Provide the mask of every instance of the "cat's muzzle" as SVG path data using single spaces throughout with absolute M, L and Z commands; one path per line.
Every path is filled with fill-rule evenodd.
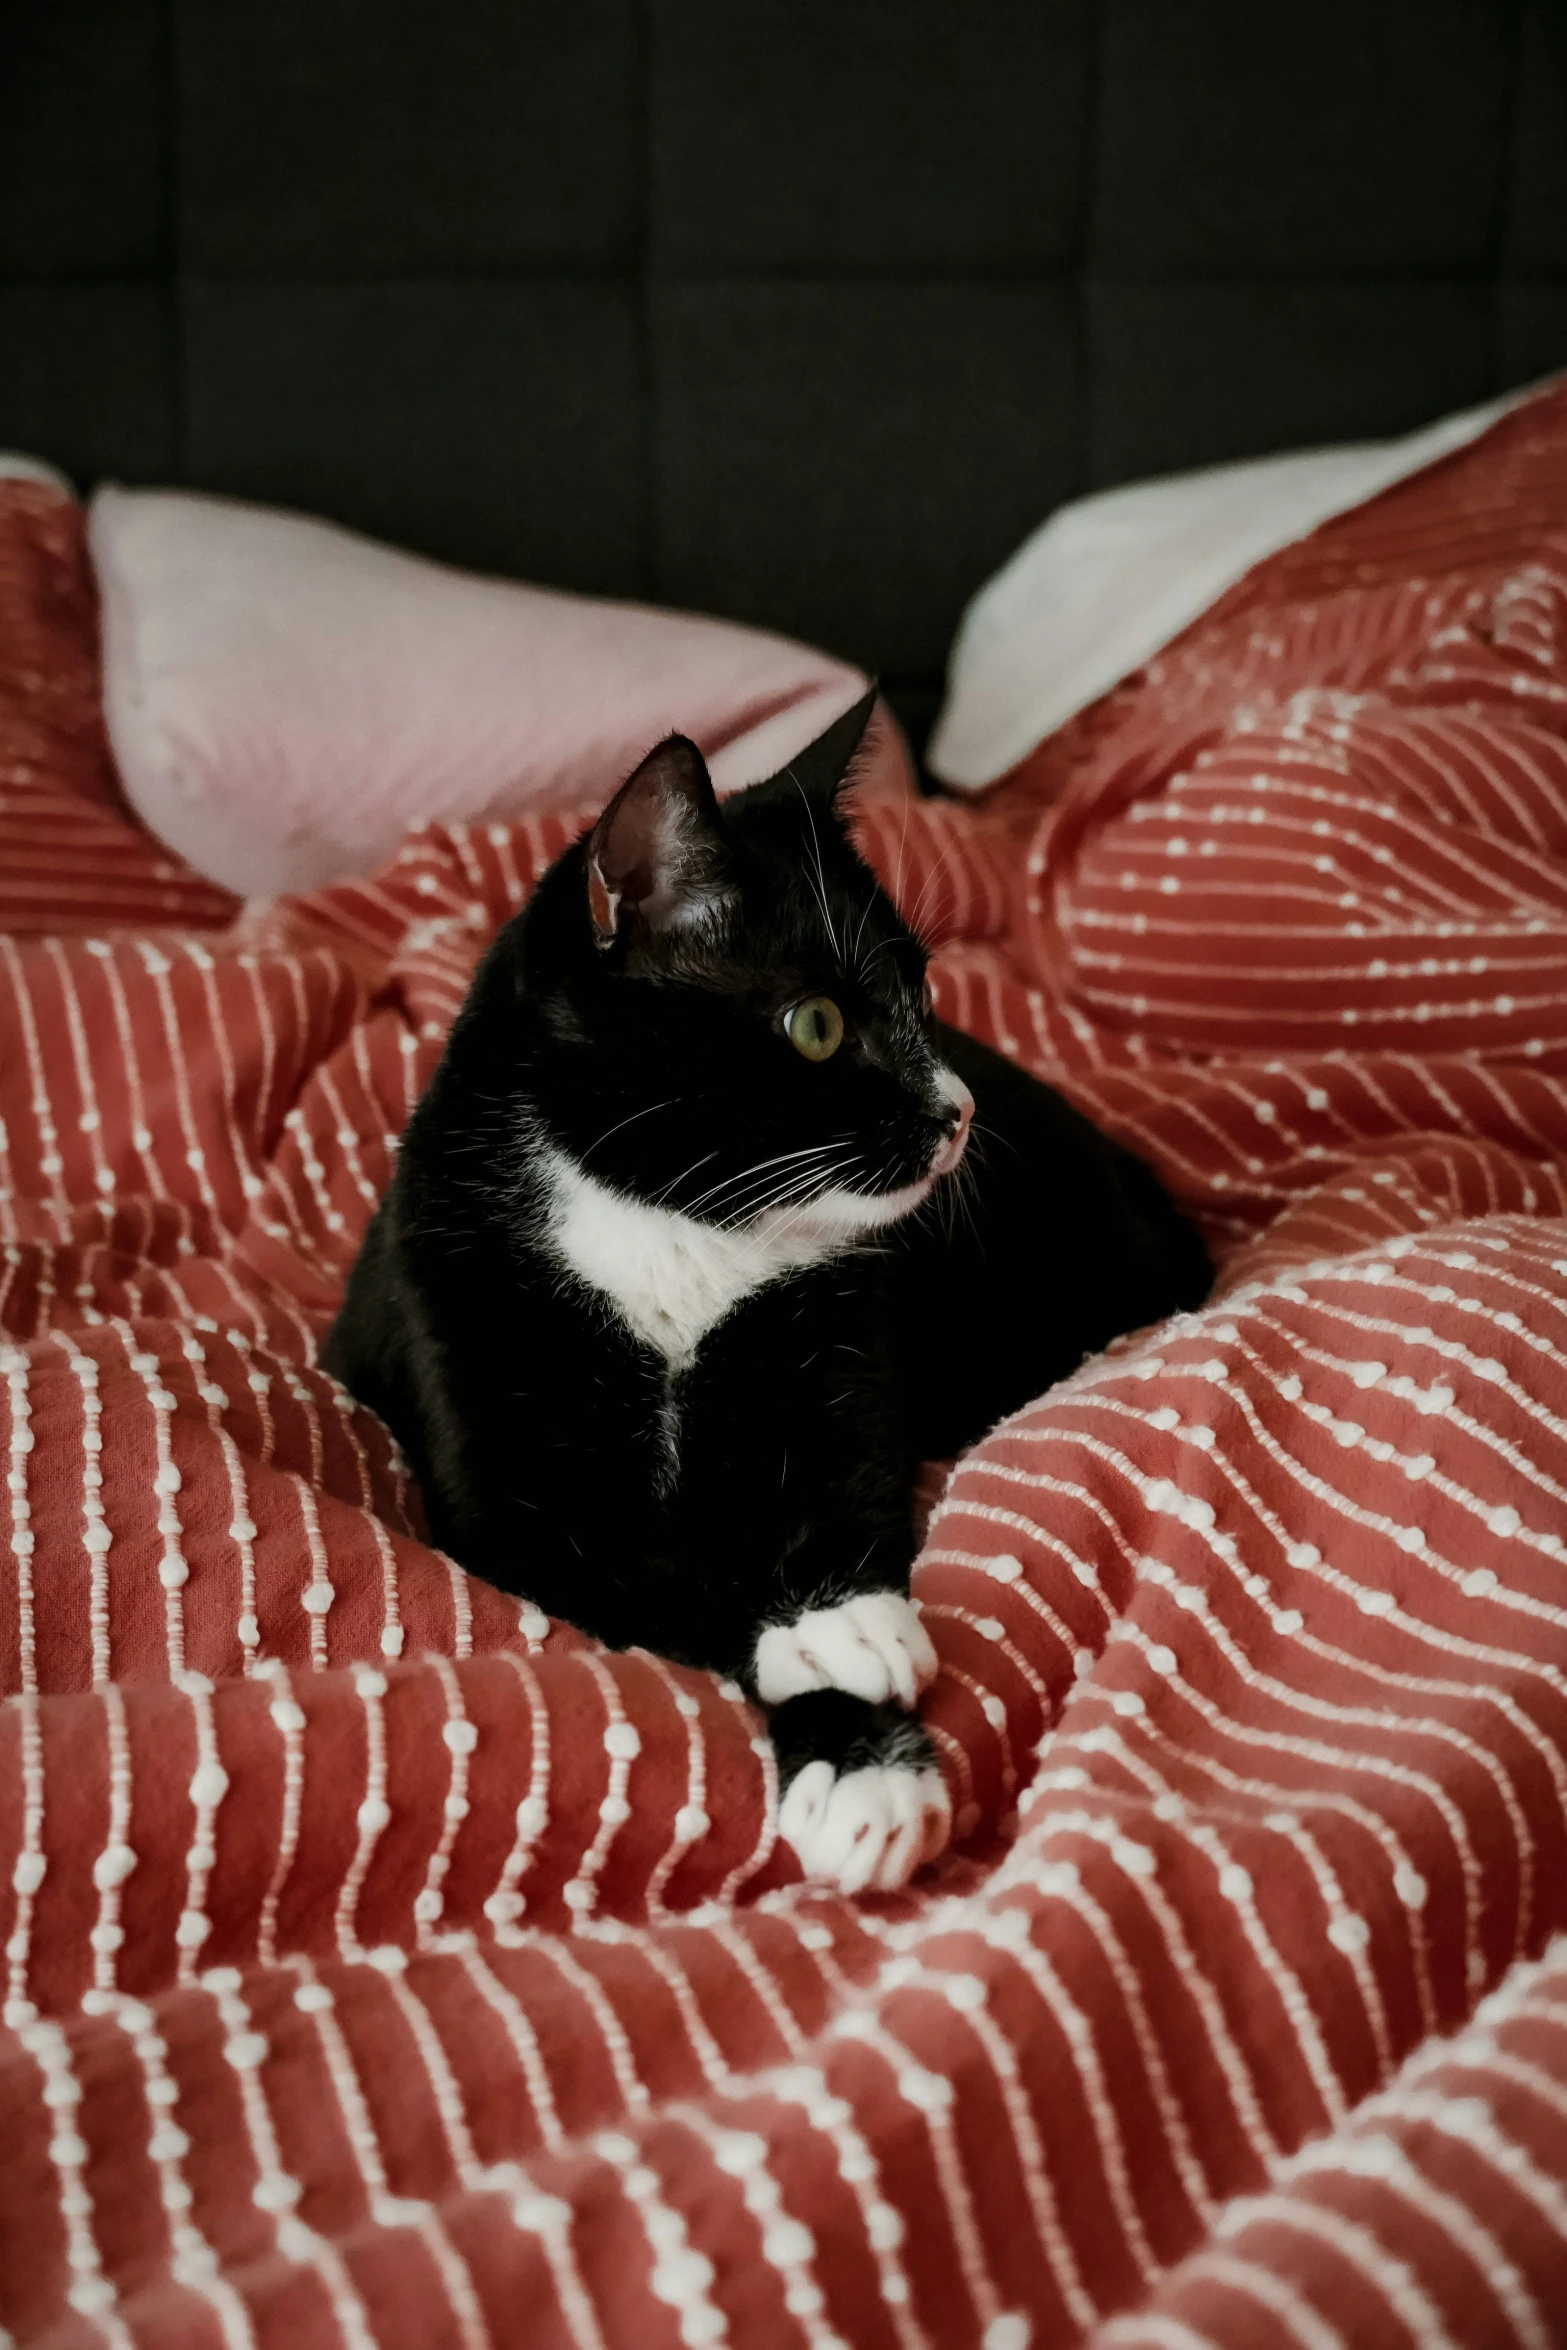
M 940 1071 L 943 1092 L 951 1103 L 949 1130 L 932 1158 L 929 1173 L 932 1178 L 944 1176 L 954 1171 L 959 1164 L 966 1148 L 975 1105 L 973 1096 L 968 1087 L 949 1070 Z

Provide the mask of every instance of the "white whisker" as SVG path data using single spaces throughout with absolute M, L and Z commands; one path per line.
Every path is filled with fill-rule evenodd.
M 814 811 L 808 796 L 791 766 L 784 771 L 795 784 L 804 805 L 810 826 L 815 863 L 814 881 L 817 898 L 821 908 L 828 938 L 842 965 L 847 969 L 848 960 L 836 931 L 826 893 L 825 875 L 820 842 Z
M 634 1112 L 600 1135 L 582 1154 L 583 1165 L 608 1140 L 626 1126 L 656 1111 L 674 1106 L 674 1097 L 669 1097 L 664 1100 Z
M 794 1151 L 784 1152 L 750 1166 L 714 1185 L 688 1204 L 684 1212 L 690 1214 L 728 1190 L 744 1186 L 773 1168 L 803 1160 L 823 1157 L 844 1147 L 844 1138 L 840 1137 L 827 1143 L 805 1146 Z

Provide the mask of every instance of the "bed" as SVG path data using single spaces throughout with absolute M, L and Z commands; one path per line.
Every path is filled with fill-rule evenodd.
M 861 817 L 865 851 L 931 936 L 938 1010 L 1038 1071 L 1155 1166 L 1208 1232 L 1221 1272 L 1207 1308 L 1111 1348 L 932 1480 L 916 1592 L 941 1660 L 925 1709 L 954 1797 L 953 1850 L 906 1894 L 856 1901 L 805 1884 L 777 1833 L 771 1750 L 738 1690 L 641 1654 L 611 1655 L 433 1553 L 395 1445 L 315 1364 L 348 1264 L 478 952 L 581 818 L 578 804 L 413 830 L 377 873 L 240 907 L 130 814 L 103 736 L 95 589 L 80 507 L 47 482 L 0 483 L 0 1441 L 9 1459 L 0 1537 L 0 2328 L 48 2350 L 714 2344 L 872 2350 L 1559 2342 L 1567 2303 L 1567 1021 L 1567 389 L 1515 407 L 1472 443 L 1262 561 L 1148 664 L 1044 739 L 972 805 L 887 791 Z

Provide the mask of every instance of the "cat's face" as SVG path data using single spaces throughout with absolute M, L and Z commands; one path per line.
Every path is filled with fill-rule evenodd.
M 847 840 L 833 794 L 868 713 L 868 702 L 783 775 L 718 804 L 696 747 L 677 736 L 651 754 L 594 827 L 546 876 L 522 924 L 523 977 L 530 1008 L 529 1090 L 544 1139 L 601 1184 L 711 1225 L 747 1231 L 789 1226 L 828 1241 L 868 1232 L 914 1209 L 961 1158 L 973 1101 L 934 1049 L 923 950 Z

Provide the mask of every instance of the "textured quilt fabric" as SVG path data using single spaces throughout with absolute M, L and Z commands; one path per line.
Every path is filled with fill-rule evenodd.
M 420 832 L 376 879 L 239 913 L 160 854 L 116 807 L 93 706 L 93 623 L 75 510 L 43 487 L 1 489 L 0 1321 L 0 1675 L 0 2326 L 48 2350 L 476 2349 L 1031 2350 L 1567 2343 L 1567 1768 L 1567 393 L 1512 415 L 1475 447 L 1267 563 L 1161 659 L 1051 741 L 978 809 L 911 802 L 866 816 L 867 851 L 935 941 L 939 1010 L 1021 1058 L 1150 1159 L 1203 1220 L 1223 1264 L 1213 1304 L 1088 1363 L 961 1460 L 935 1502 L 916 1586 L 942 1665 L 926 1707 L 956 1799 L 955 1852 L 906 1896 L 854 1902 L 804 1885 L 777 1837 L 770 1751 L 736 1690 L 644 1655 L 608 1655 L 432 1553 L 395 1448 L 313 1364 L 349 1260 L 476 954 L 575 821 Z

